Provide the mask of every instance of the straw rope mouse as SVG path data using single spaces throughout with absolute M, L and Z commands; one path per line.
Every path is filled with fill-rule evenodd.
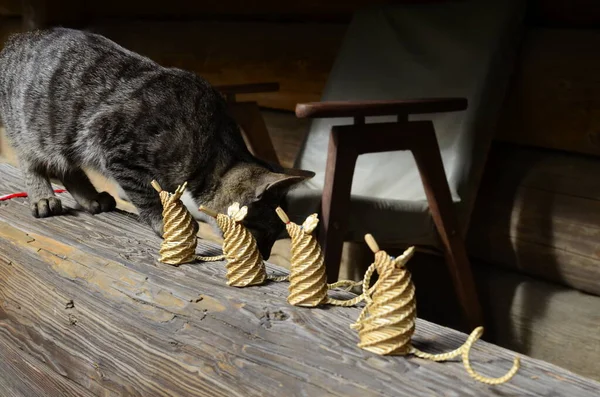
M 239 203 L 235 202 L 228 208 L 227 215 L 218 213 L 204 206 L 200 206 L 199 210 L 216 219 L 218 227 L 222 230 L 224 239 L 223 246 L 224 257 L 227 261 L 227 284 L 236 287 L 243 287 L 262 284 L 265 280 L 278 281 L 283 281 L 287 280 L 287 276 L 275 277 L 267 276 L 264 261 L 258 249 L 256 241 L 250 232 L 244 226 L 242 222 L 246 215 L 248 210 L 246 206 L 240 207 Z
M 340 306 L 352 306 L 364 300 L 364 293 L 350 300 L 340 300 L 329 297 L 327 293 L 329 289 L 340 288 L 345 288 L 349 291 L 352 287 L 362 284 L 363 281 L 356 282 L 349 280 L 344 280 L 331 284 L 327 284 L 324 258 L 319 244 L 316 237 L 311 233 L 316 229 L 319 220 L 317 214 L 313 214 L 306 218 L 302 225 L 292 222 L 284 211 L 279 206 L 276 211 L 282 221 L 286 224 L 286 229 L 291 239 L 291 252 L 288 303 L 297 306 L 313 307 L 323 304 L 328 304 Z M 370 274 L 365 275 L 369 278 Z
M 497 385 L 509 381 L 516 373 L 520 367 L 520 357 L 515 357 L 513 365 L 506 375 L 498 378 L 489 378 L 476 373 L 472 367 L 469 358 L 469 353 L 473 344 L 480 338 L 483 332 L 483 327 L 477 327 L 462 346 L 455 350 L 444 354 L 430 354 L 421 351 L 412 346 L 411 339 L 415 331 L 416 309 L 415 288 L 410 275 L 405 265 L 414 253 L 414 247 L 410 247 L 399 257 L 393 258 L 384 251 L 380 250 L 375 239 L 368 233 L 365 238 L 368 245 L 375 255 L 375 259 L 369 268 L 371 275 L 375 270 L 380 277 L 370 291 L 369 280 L 365 278 L 362 290 L 369 292 L 364 296 L 367 303 L 356 322 L 351 327 L 358 330 L 360 341 L 357 345 L 361 348 L 382 355 L 403 355 L 412 354 L 421 358 L 436 361 L 444 361 L 456 357 L 461 356 L 465 369 L 473 379 L 491 385 Z
M 162 213 L 164 224 L 163 240 L 159 252 L 160 256 L 159 260 L 164 263 L 176 266 L 198 260 L 205 261 L 215 261 L 224 259 L 224 255 L 208 257 L 196 255 L 198 224 L 193 218 L 183 203 L 180 199 L 187 185 L 186 181 L 182 185 L 178 186 L 174 193 L 165 192 L 157 181 L 153 180 L 151 184 L 159 194 L 163 209 Z

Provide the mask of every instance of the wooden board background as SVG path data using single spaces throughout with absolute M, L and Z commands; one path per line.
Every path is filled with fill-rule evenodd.
M 600 154 L 600 58 L 597 53 L 600 46 L 600 30 L 538 29 L 531 29 L 526 34 L 515 78 L 510 88 L 496 139 L 508 142 L 596 155 Z
M 0 0 L 0 16 L 14 16 L 19 17 L 22 13 L 22 0 Z
M 98 23 L 90 28 L 112 39 L 123 46 L 145 55 L 166 66 L 180 67 L 197 73 L 213 84 L 236 84 L 275 81 L 280 83 L 280 92 L 254 95 L 239 95 L 240 100 L 257 100 L 262 107 L 294 111 L 297 102 L 318 101 L 346 29 L 345 24 L 238 22 L 158 22 L 130 21 Z
M 600 185 L 597 180 L 600 173 L 600 159 L 547 150 L 520 148 L 513 145 L 496 145 L 491 153 L 474 211 L 469 237 L 469 252 L 476 258 L 548 281 L 600 296 L 600 210 Z
M 596 0 L 528 0 L 529 6 L 528 20 L 530 25 L 562 27 L 570 28 L 595 27 L 600 27 L 600 3 Z

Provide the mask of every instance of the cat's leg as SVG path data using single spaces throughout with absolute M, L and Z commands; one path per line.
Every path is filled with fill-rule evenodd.
M 113 173 L 114 178 L 121 187 L 124 192 L 131 203 L 135 206 L 138 211 L 140 221 L 145 223 L 150 226 L 159 237 L 163 238 L 163 223 L 162 212 L 163 208 L 159 195 L 153 187 L 149 184 L 143 184 L 138 180 L 134 180 L 128 175 L 122 175 L 119 173 Z
M 145 192 L 132 191 L 125 188 L 124 189 L 134 206 L 138 209 L 140 220 L 149 225 L 158 236 L 162 238 L 164 230 L 164 224 L 162 214 L 163 207 L 158 194 L 153 188 L 149 187 L 149 189 Z
M 66 188 L 80 206 L 87 211 L 94 214 L 111 211 L 116 208 L 116 200 L 107 192 L 100 192 L 99 194 L 83 170 L 79 168 L 73 168 L 61 176 L 60 178 Z
M 62 205 L 60 199 L 56 197 L 53 190 L 47 173 L 40 167 L 21 160 L 21 169 L 24 174 L 31 211 L 33 216 L 37 218 L 43 218 L 62 214 Z

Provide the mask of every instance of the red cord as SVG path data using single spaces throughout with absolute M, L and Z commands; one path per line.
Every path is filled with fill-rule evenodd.
M 27 197 L 29 195 L 25 192 L 18 192 L 20 193 L 16 193 L 0 196 L 0 201 L 3 201 L 15 198 Z M 67 191 L 64 189 L 55 189 L 54 192 L 57 193 L 62 193 Z

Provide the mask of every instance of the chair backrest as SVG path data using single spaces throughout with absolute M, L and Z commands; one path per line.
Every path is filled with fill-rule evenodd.
M 357 12 L 349 27 L 324 91 L 322 101 L 347 100 L 381 100 L 441 97 L 466 97 L 470 103 L 468 109 L 462 112 L 416 116 L 412 116 L 410 120 L 424 119 L 433 120 L 453 200 L 471 208 L 480 177 L 480 169 L 484 164 L 512 69 L 519 41 L 524 13 L 524 2 L 520 0 L 469 0 L 434 3 L 382 6 Z M 414 201 L 425 200 L 425 193 L 412 155 L 407 152 L 388 152 L 359 156 L 354 176 L 352 191 L 353 196 L 390 200 Z M 323 187 L 330 126 L 352 124 L 352 119 L 314 119 L 296 162 L 297 167 L 314 171 L 317 175 L 302 188 L 319 192 Z M 367 118 L 366 122 L 393 121 L 390 117 Z

